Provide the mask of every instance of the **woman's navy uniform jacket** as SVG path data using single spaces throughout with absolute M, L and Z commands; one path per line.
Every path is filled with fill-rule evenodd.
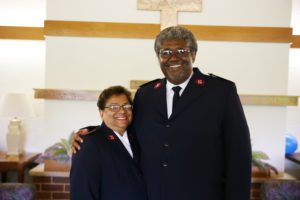
M 132 158 L 122 143 L 112 130 L 103 123 L 94 132 L 83 137 L 84 141 L 81 145 L 81 150 L 74 155 L 72 159 L 72 165 L 70 175 L 70 186 L 71 200 L 146 200 L 147 196 L 144 183 L 141 174 L 138 164 L 139 156 L 138 147 L 132 135 L 128 131 L 128 138 L 130 142 L 134 157 Z

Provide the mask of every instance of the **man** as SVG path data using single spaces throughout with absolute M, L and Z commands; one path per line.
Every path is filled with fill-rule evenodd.
M 240 101 L 234 83 L 213 75 L 208 76 L 201 73 L 198 68 L 192 68 L 197 52 L 197 44 L 194 35 L 185 28 L 176 26 L 164 29 L 156 38 L 155 45 L 155 51 L 159 60 L 161 69 L 166 78 L 152 81 L 140 87 L 135 95 L 134 104 L 134 120 L 131 128 L 135 131 L 139 143 L 141 147 L 141 167 L 147 187 L 148 197 L 151 200 L 245 200 L 250 199 L 251 174 L 251 147 L 248 127 Z

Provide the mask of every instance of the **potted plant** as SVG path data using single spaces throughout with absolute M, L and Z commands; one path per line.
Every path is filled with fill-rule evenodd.
M 269 160 L 269 158 L 267 154 L 261 151 L 252 151 L 252 176 L 257 177 L 270 177 L 272 173 L 276 173 L 274 174 L 278 175 L 278 170 L 273 166 L 266 162 L 264 161 Z
M 47 171 L 69 171 L 71 166 L 71 156 L 72 154 L 71 149 L 74 133 L 75 132 L 72 132 L 69 137 L 68 139 L 63 139 L 63 138 L 58 142 L 46 149 L 42 155 L 36 160 L 36 162 L 45 164 L 44 170 Z

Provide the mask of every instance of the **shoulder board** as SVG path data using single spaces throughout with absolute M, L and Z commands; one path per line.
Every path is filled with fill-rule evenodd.
M 233 82 L 229 80 L 218 76 L 214 74 L 210 73 L 208 73 L 208 76 L 212 78 L 218 78 L 218 79 L 230 82 Z
M 139 86 L 139 87 L 143 87 L 151 84 L 159 81 L 163 79 L 156 79 L 151 81 L 150 81 Z

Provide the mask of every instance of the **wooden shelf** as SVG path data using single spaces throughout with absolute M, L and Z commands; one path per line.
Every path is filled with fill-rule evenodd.
M 127 38 L 133 38 L 154 39 L 161 29 L 159 24 L 126 23 L 96 22 L 70 21 L 65 21 L 45 20 L 45 35 L 50 36 L 66 36 L 89 37 Z M 218 26 L 196 25 L 180 25 L 187 28 L 193 32 L 198 40 L 215 41 L 234 41 L 257 42 L 292 43 L 293 37 L 292 32 L 292 28 L 288 27 L 261 27 L 239 26 Z
M 160 30 L 160 24 L 128 23 L 95 22 L 81 21 L 66 21 L 44 20 L 44 27 L 30 27 L 8 26 L 0 26 L 0 39 L 10 39 L 33 40 L 44 40 L 45 36 L 66 36 L 89 37 L 125 38 L 154 39 L 157 34 Z M 291 43 L 291 48 L 300 48 L 300 35 L 292 35 L 292 28 L 288 27 L 267 27 L 233 26 L 226 26 L 184 25 L 180 25 L 189 29 L 194 33 L 198 40 L 209 41 L 224 41 L 257 42 L 289 43 Z
M 41 99 L 63 100 L 79 100 L 92 101 L 96 101 L 101 91 L 93 90 L 75 90 L 55 89 L 36 89 L 35 87 L 34 92 L 34 98 Z
M 0 26 L 0 39 L 11 39 L 30 40 L 44 40 L 44 27 L 27 27 L 9 26 Z
M 37 99 L 59 100 L 92 101 L 97 101 L 99 95 L 101 91 L 99 90 L 76 90 L 54 89 L 36 89 L 38 88 L 34 89 L 34 97 Z M 258 105 L 281 106 L 297 106 L 298 104 L 298 96 L 293 96 L 271 95 L 239 95 L 242 103 L 244 105 Z M 133 92 L 135 91 L 134 89 Z
M 32 176 L 45 176 L 62 177 L 69 177 L 69 173 L 71 172 L 65 171 L 45 171 L 44 168 L 45 167 L 44 164 L 40 164 L 38 165 L 34 168 L 29 171 L 29 175 Z

